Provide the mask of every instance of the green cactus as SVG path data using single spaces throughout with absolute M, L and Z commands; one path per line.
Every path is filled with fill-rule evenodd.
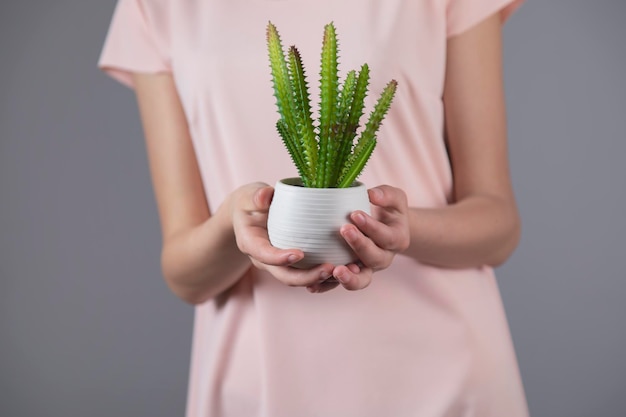
M 267 28 L 267 41 L 274 92 L 280 118 L 277 123 L 277 130 L 295 165 L 305 187 L 324 188 L 343 188 L 351 186 L 364 168 L 376 144 L 376 134 L 391 105 L 397 86 L 396 80 L 390 81 L 381 94 L 363 130 L 355 143 L 369 83 L 369 67 L 365 63 L 358 72 L 349 71 L 342 85 L 338 78 L 338 43 L 333 22 L 325 26 L 321 57 L 319 119 L 316 126 L 312 118 L 311 106 L 305 72 L 299 51 L 292 45 L 285 54 L 279 34 L 275 26 L 269 21 Z

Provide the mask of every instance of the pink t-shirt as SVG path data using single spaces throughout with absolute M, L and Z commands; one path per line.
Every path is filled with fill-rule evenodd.
M 433 267 L 399 255 L 389 269 L 377 273 L 368 289 L 352 293 L 339 288 L 324 294 L 311 294 L 301 288 L 286 287 L 267 274 L 251 269 L 237 284 L 221 296 L 196 307 L 187 412 L 188 417 L 262 416 L 267 417 L 441 417 L 445 416 L 522 417 L 529 415 L 504 311 L 493 271 L 487 267 L 455 271 Z M 450 203 L 452 188 L 451 168 L 443 138 L 443 91 L 447 37 L 461 33 L 497 11 L 506 19 L 521 0 L 119 0 L 99 65 L 116 79 L 132 87 L 130 72 L 172 72 L 184 107 L 210 208 L 216 209 L 228 193 L 243 184 L 260 180 L 273 185 L 278 179 L 298 175 L 275 130 L 276 113 L 265 43 L 265 27 L 270 20 L 277 26 L 286 45 L 295 44 L 301 51 L 315 98 L 323 26 L 333 20 L 340 40 L 340 74 L 368 62 L 372 77 L 368 110 L 388 80 L 395 78 L 400 85 L 391 110 L 380 131 L 378 145 L 360 180 L 371 186 L 387 184 L 405 189 L 411 206 L 440 207 Z

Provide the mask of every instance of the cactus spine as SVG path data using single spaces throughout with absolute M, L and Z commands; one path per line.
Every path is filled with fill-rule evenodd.
M 280 118 L 277 123 L 277 130 L 298 170 L 304 186 L 318 188 L 349 187 L 361 173 L 376 145 L 376 134 L 391 105 L 397 86 L 396 80 L 390 81 L 381 94 L 358 140 L 354 144 L 363 110 L 369 82 L 369 67 L 365 63 L 358 73 L 350 70 L 341 86 L 338 77 L 338 44 L 335 27 L 332 22 L 325 26 L 321 57 L 319 119 L 316 124 L 312 118 L 310 98 L 306 76 L 299 51 L 292 45 L 285 54 L 279 33 L 270 21 L 267 27 L 267 43 L 275 98 Z

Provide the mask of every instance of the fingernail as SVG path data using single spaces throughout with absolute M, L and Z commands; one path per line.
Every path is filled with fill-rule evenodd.
M 322 282 L 329 278 L 330 278 L 331 274 L 326 271 L 321 271 L 320 276 L 320 277 L 319 281 Z
M 358 212 L 353 215 L 353 219 L 356 224 L 360 226 L 364 225 L 366 221 L 365 217 L 362 213 Z
M 374 197 L 377 198 L 382 198 L 383 196 L 383 191 L 377 188 L 374 188 L 370 190 Z
M 296 262 L 300 260 L 299 256 L 294 254 L 290 254 L 287 259 L 290 264 L 296 263 Z
M 260 208 L 264 207 L 265 203 L 261 200 L 261 196 L 262 188 L 260 188 L 256 190 L 253 197 L 253 201 L 255 205 L 259 208 Z
M 344 274 L 340 274 L 335 276 L 339 281 L 340 283 L 344 285 L 349 283 L 351 279 L 352 278 L 348 275 Z
M 347 240 L 352 241 L 356 240 L 357 236 L 356 231 L 351 228 L 351 227 L 344 231 L 344 236 Z

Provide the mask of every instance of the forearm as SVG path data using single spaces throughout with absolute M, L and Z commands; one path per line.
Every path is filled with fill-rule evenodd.
M 161 260 L 163 273 L 166 281 L 171 290 L 182 299 L 192 304 L 198 304 L 218 295 L 236 283 L 251 265 L 249 258 L 240 251 L 237 246 L 228 208 L 220 207 L 214 215 L 204 222 L 192 228 L 180 232 L 164 241 Z
M 409 219 L 411 242 L 405 254 L 425 263 L 448 268 L 466 268 L 486 265 L 495 266 L 502 264 L 511 254 L 517 245 L 520 233 L 520 222 L 515 204 L 504 199 L 490 196 L 473 196 L 443 208 L 431 209 L 413 208 L 409 209 Z

